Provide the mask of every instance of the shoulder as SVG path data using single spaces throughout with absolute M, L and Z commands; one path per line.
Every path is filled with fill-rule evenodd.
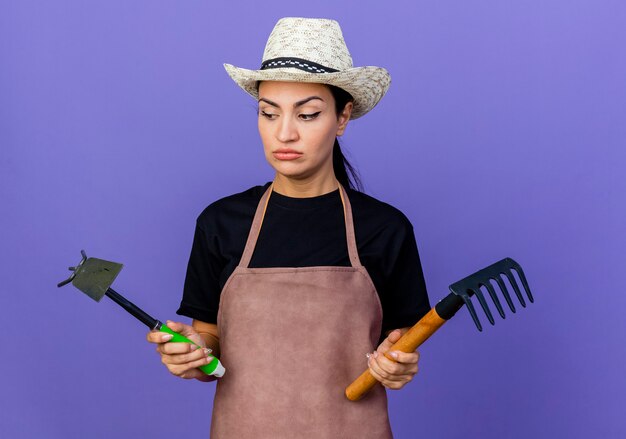
M 351 189 L 347 189 L 348 196 L 351 204 L 355 223 L 365 223 L 377 228 L 406 232 L 407 231 L 412 231 L 412 225 L 410 221 L 402 211 L 390 204 L 375 198 L 373 196 Z
M 268 182 L 263 185 L 254 186 L 240 192 L 223 197 L 214 201 L 204 208 L 197 218 L 197 225 L 207 230 L 213 227 L 226 224 L 231 221 L 243 220 L 253 217 L 259 201 L 271 182 Z

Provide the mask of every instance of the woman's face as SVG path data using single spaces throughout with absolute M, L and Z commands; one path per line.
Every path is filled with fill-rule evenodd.
M 259 84 L 259 102 L 258 125 L 266 159 L 277 172 L 287 177 L 300 180 L 322 175 L 333 175 L 332 154 L 335 137 L 343 133 L 350 117 L 352 103 L 349 103 L 340 115 L 336 114 L 334 98 L 329 88 L 323 84 L 269 81 L 264 81 Z

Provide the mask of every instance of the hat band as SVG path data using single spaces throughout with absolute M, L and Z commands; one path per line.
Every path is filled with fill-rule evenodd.
M 316 73 L 329 73 L 338 72 L 338 70 L 321 65 L 304 59 L 288 57 L 280 57 L 267 60 L 262 63 L 260 70 L 279 68 L 290 67 L 296 68 L 304 71 Z

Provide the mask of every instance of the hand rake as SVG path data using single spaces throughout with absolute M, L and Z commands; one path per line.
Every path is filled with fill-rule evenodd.
M 490 323 L 494 326 L 494 319 L 483 293 L 480 288 L 482 286 L 486 288 L 501 317 L 505 318 L 504 310 L 490 281 L 495 281 L 499 287 L 511 311 L 516 312 L 514 304 L 501 275 L 506 276 L 523 308 L 527 305 L 511 270 L 516 271 L 530 302 L 534 301 L 521 266 L 511 258 L 505 258 L 449 286 L 451 293 L 443 299 L 434 307 L 396 342 L 389 351 L 413 352 L 442 326 L 447 321 L 452 318 L 465 303 L 478 330 L 482 332 L 482 327 L 470 298 L 475 294 Z M 346 389 L 345 394 L 349 400 L 356 401 L 375 386 L 378 382 L 367 369 L 351 384 Z M 396 361 L 386 352 L 386 357 L 392 361 Z
M 115 291 L 110 287 L 123 267 L 122 264 L 95 258 L 87 258 L 85 251 L 81 250 L 82 259 L 78 266 L 69 268 L 73 273 L 69 278 L 61 282 L 56 286 L 61 287 L 71 282 L 77 288 L 91 298 L 98 302 L 106 295 L 131 314 L 151 329 L 169 333 L 174 337 L 169 342 L 182 342 L 196 344 L 187 338 L 171 329 L 158 320 L 153 318 L 131 302 Z M 226 370 L 215 356 L 211 362 L 198 368 L 208 375 L 222 376 Z

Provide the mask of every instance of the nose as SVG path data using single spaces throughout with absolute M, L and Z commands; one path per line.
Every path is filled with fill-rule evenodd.
M 289 116 L 285 116 L 281 118 L 280 117 L 280 121 L 277 125 L 277 131 L 276 136 L 278 141 L 285 143 L 293 142 L 299 139 L 299 136 L 296 124 Z

